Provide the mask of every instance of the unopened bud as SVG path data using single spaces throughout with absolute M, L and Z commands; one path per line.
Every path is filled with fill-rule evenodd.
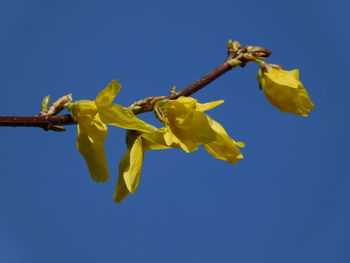
M 177 92 L 177 87 L 175 86 L 173 86 L 170 92 L 170 94 L 176 94 Z
M 41 112 L 45 113 L 46 112 L 48 111 L 50 102 L 50 95 L 48 95 L 44 97 L 41 102 Z
M 228 51 L 231 52 L 237 52 L 241 47 L 241 43 L 239 41 L 235 41 L 229 40 L 227 44 Z
M 259 51 L 256 52 L 254 52 L 253 55 L 254 57 L 259 58 L 265 58 L 270 55 L 265 52 Z
M 227 44 L 227 48 L 230 49 L 232 49 L 233 45 L 233 41 L 230 39 L 229 39 Z
M 49 109 L 47 113 L 49 115 L 55 115 L 62 111 L 68 103 L 69 104 L 72 100 L 72 94 L 68 94 L 63 96 L 54 102 L 53 104 Z

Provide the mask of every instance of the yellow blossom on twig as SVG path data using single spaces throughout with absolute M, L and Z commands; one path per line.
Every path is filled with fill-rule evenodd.
M 98 95 L 94 101 L 84 100 L 76 101 L 67 105 L 67 106 L 78 125 L 77 148 L 84 158 L 86 162 L 93 180 L 97 182 L 105 182 L 109 179 L 109 175 L 105 152 L 104 149 L 104 142 L 107 136 L 107 128 L 106 124 L 109 124 L 128 129 L 131 129 L 143 131 L 153 131 L 155 128 L 136 117 L 132 111 L 119 105 L 112 103 L 112 102 L 120 90 L 121 86 L 116 80 L 112 80 Z
M 265 63 L 261 65 L 262 69 L 259 69 L 258 75 L 258 79 L 260 87 L 271 104 L 279 109 L 283 112 L 287 113 L 291 113 L 307 117 L 309 112 L 314 109 L 314 105 L 309 97 L 308 93 L 299 79 L 299 70 L 295 69 L 290 71 L 287 71 L 275 65 Z
M 238 160 L 242 159 L 243 157 L 238 147 L 244 147 L 244 143 L 235 141 L 229 137 L 224 128 L 206 114 L 203 112 L 213 108 L 223 103 L 224 101 L 220 100 L 202 104 L 198 103 L 196 99 L 189 97 L 179 97 L 178 99 L 170 101 L 163 106 L 162 105 L 163 121 L 165 125 L 164 132 L 164 138 L 167 145 L 173 147 L 173 145 L 177 145 L 185 151 L 190 152 L 197 150 L 199 145 L 203 145 L 206 150 L 214 157 L 228 162 L 236 164 Z

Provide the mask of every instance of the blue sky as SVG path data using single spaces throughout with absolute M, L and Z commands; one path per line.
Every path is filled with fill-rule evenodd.
M 112 179 L 105 184 L 92 182 L 84 162 L 75 147 L 76 127 L 69 127 L 65 133 L 46 132 L 33 128 L 0 128 L 0 262 L 200 262 L 269 263 L 350 262 L 350 229 L 349 152 L 348 79 L 350 41 L 348 12 L 350 5 L 345 1 L 68 1 L 14 1 L 0 2 L 0 84 L 2 97 L 0 115 L 33 115 L 38 113 L 41 99 L 49 93 L 55 98 L 72 92 L 74 99 L 92 99 L 112 78 L 124 85 L 115 102 L 127 106 L 143 97 L 166 94 L 174 84 L 181 89 L 214 68 L 225 58 L 227 39 L 240 40 L 243 44 L 261 45 L 274 51 L 268 62 L 281 64 L 287 69 L 300 68 L 300 76 L 317 108 L 306 118 L 282 113 L 270 105 L 258 88 L 256 80 L 257 66 L 252 64 L 233 70 L 195 95 L 200 102 L 224 99 L 225 103 L 207 113 L 225 127 L 231 136 L 246 143 L 243 153 L 246 158 L 234 166 L 213 158 L 202 149 L 190 154 L 175 150 L 147 152 L 140 186 L 134 196 L 130 196 L 121 204 L 115 204 L 112 199 L 117 176 L 118 162 L 125 150 L 123 129 L 111 128 L 105 145 Z M 148 113 L 140 117 L 158 126 L 152 114 Z

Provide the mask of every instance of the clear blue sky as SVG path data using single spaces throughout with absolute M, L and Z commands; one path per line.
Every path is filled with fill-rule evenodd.
M 33 115 L 38 113 L 41 99 L 49 93 L 55 98 L 72 92 L 74 99 L 92 99 L 111 79 L 118 79 L 123 86 L 116 102 L 126 106 L 139 99 L 153 95 L 165 95 L 174 84 L 181 89 L 218 65 L 226 56 L 226 41 L 231 38 L 249 44 L 265 46 L 273 51 L 269 61 L 283 65 L 288 69 L 299 68 L 302 80 L 317 108 L 308 118 L 282 113 L 270 105 L 259 90 L 256 81 L 257 66 L 252 64 L 234 70 L 195 95 L 200 103 L 225 98 L 225 103 L 207 113 L 226 127 L 231 136 L 246 143 L 243 153 L 246 157 L 236 166 L 214 159 L 202 149 L 190 155 L 177 150 L 147 152 L 140 186 L 135 195 L 129 197 L 121 204 L 115 204 L 112 199 L 117 176 L 118 162 L 125 150 L 123 129 L 111 128 L 106 147 L 112 179 L 105 184 L 96 184 L 91 179 L 85 164 L 75 147 L 76 127 L 71 125 L 64 133 L 45 132 L 34 128 L 0 128 L 0 262 L 12 263 L 111 262 L 156 262 L 311 263 L 350 263 L 350 249 L 349 108 L 349 50 L 350 44 L 348 12 L 350 8 L 348 1 L 88 1 L 12 1 L 0 2 L 0 81 L 1 94 L 0 115 Z M 148 113 L 143 118 L 154 123 L 152 114 Z

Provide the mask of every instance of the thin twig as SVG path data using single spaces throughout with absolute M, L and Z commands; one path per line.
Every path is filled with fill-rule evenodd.
M 229 41 L 228 52 L 227 58 L 225 59 L 223 63 L 201 78 L 188 86 L 179 92 L 174 92 L 167 96 L 150 97 L 132 104 L 129 108 L 136 114 L 152 111 L 156 102 L 163 99 L 175 99 L 181 96 L 189 96 L 198 91 L 236 66 L 243 66 L 248 62 L 254 62 L 258 59 L 264 59 L 270 55 L 272 52 L 265 48 L 250 46 L 240 49 L 240 43 L 237 41 Z M 45 116 L 0 116 L 0 126 L 23 127 L 39 127 L 45 130 L 55 130 L 55 126 L 72 125 L 76 123 L 70 114 L 65 115 Z M 60 129 L 56 131 L 61 131 Z
M 47 130 L 51 129 L 50 126 L 55 125 L 71 125 L 76 124 L 74 120 L 71 115 L 67 114 L 66 115 L 44 116 L 0 116 L 0 126 L 21 127 L 37 127 L 45 129 L 43 130 Z

